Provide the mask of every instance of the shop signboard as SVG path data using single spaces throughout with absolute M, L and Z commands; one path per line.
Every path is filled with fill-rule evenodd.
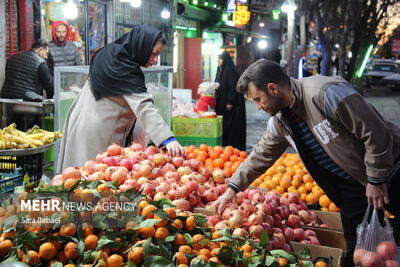
M 236 10 L 236 1 L 234 0 L 228 0 L 227 5 L 227 12 L 230 13 L 234 13 Z

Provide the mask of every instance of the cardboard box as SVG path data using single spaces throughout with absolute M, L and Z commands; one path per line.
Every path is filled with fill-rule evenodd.
M 317 237 L 320 242 L 321 245 L 326 246 L 337 248 L 339 248 L 343 250 L 346 250 L 346 242 L 344 237 L 344 233 L 341 231 L 337 231 L 323 228 L 315 227 L 311 227 L 305 226 L 302 228 L 312 230 L 316 233 Z
M 193 209 L 193 213 L 197 213 L 202 214 L 206 216 L 213 216 L 217 215 L 217 211 L 216 213 L 215 209 L 203 208 L 198 208 L 198 207 Z
M 343 231 L 343 228 L 341 220 L 341 216 L 339 212 L 331 212 L 319 211 L 315 210 L 314 212 L 316 213 L 317 219 L 319 224 L 326 224 L 328 225 L 328 229 L 331 229 L 339 231 Z
M 344 253 L 342 249 L 329 247 L 327 246 L 312 245 L 304 244 L 297 242 L 290 242 L 294 252 L 299 252 L 303 250 L 304 248 L 308 248 L 310 251 L 312 261 L 313 260 L 317 259 L 319 257 L 323 257 L 328 258 L 332 257 L 333 264 L 332 267 L 342 267 L 343 265 L 343 261 Z

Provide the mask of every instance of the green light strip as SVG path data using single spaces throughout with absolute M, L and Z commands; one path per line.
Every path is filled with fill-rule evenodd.
M 197 28 L 192 27 L 178 26 L 173 26 L 173 28 L 181 30 L 198 31 L 197 30 Z
M 364 71 L 368 60 L 373 49 L 373 45 L 370 45 L 367 51 L 363 61 L 360 68 L 356 73 L 356 75 L 359 79 L 361 77 Z

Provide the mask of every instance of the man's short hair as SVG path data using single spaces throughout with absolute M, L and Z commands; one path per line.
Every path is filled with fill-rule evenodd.
M 269 83 L 273 83 L 281 85 L 290 85 L 290 79 L 287 75 L 282 69 L 280 65 L 272 61 L 264 59 L 260 59 L 250 65 L 241 76 L 237 84 L 237 91 L 241 93 L 246 93 L 248 90 L 248 85 L 251 81 L 259 90 L 266 90 L 265 86 Z
M 43 41 L 44 40 L 38 39 L 40 40 L 36 40 L 32 45 L 32 49 L 33 49 L 43 48 L 41 47 L 46 48 L 48 47 L 48 43 Z

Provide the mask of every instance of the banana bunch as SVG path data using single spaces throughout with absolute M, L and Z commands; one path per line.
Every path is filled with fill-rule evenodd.
M 15 123 L 14 123 L 0 130 L 0 150 L 5 149 L 23 149 L 39 147 L 48 144 L 52 143 L 58 138 L 62 137 L 61 131 L 52 132 L 41 129 L 36 125 L 32 128 L 25 132 L 21 131 L 17 129 Z

